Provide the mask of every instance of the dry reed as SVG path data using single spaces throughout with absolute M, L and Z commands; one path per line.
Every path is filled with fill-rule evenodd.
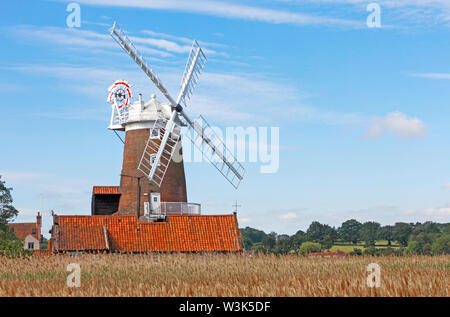
M 37 256 L 25 259 L 8 259 L 0 256 L 0 296 L 145 296 L 149 297 L 158 296 L 256 296 L 359 296 L 449 296 L 450 274 L 450 256 L 378 257 L 318 258 L 293 256 L 214 254 L 200 255 L 196 254 L 123 255 L 105 254 L 107 255 L 57 256 Z M 366 266 L 373 261 L 381 266 L 381 288 L 369 288 L 366 284 L 367 275 Z M 81 267 L 81 288 L 69 288 L 66 284 L 66 279 L 69 273 L 65 269 L 69 263 L 79 263 Z

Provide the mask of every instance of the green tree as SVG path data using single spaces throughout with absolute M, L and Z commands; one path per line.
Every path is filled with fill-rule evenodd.
M 378 238 L 382 240 L 387 240 L 388 242 L 388 246 L 391 246 L 391 242 L 393 239 L 393 231 L 394 227 L 389 225 L 388 225 L 380 228 L 378 232 Z
M 320 251 L 322 247 L 320 243 L 316 243 L 308 241 L 303 243 L 302 243 L 298 252 L 305 256 L 312 252 L 320 252 Z
M 365 241 L 366 246 L 373 246 L 375 245 L 375 241 L 377 237 L 379 228 L 380 228 L 380 224 L 375 222 L 366 222 L 361 226 L 360 233 L 360 238 L 364 241 Z
M 278 235 L 276 240 L 275 251 L 278 254 L 287 254 L 291 249 L 291 243 L 290 245 L 291 240 L 289 236 L 290 235 L 280 234 L 282 235 Z
M 357 244 L 359 237 L 359 232 L 362 225 L 361 223 L 354 219 L 350 219 L 350 220 L 345 221 L 338 230 L 338 235 L 341 240 L 348 242 L 352 242 L 353 244 Z
M 308 228 L 306 233 L 309 241 L 310 240 L 316 242 L 320 241 L 323 237 L 323 225 L 316 221 L 313 221 Z
M 1 180 L 1 174 L 0 177 L 0 223 L 4 223 L 3 224 L 7 223 L 15 218 L 18 214 L 18 213 L 17 209 L 12 206 L 13 200 L 11 194 L 11 192 L 12 188 L 9 188 L 5 186 L 5 182 Z
M 336 230 L 328 225 L 319 223 L 320 222 L 315 221 L 313 222 L 312 222 L 308 229 L 306 233 L 308 241 L 309 240 L 315 242 L 323 243 L 325 238 L 329 241 L 335 242 L 334 241 L 336 240 L 337 236 Z
M 422 254 L 422 249 L 418 241 L 409 241 L 408 246 L 407 244 L 406 252 L 409 254 L 414 254 L 418 255 Z
M 31 254 L 31 252 L 23 249 L 23 240 L 19 239 L 12 231 L 10 231 L 5 223 L 0 223 L 0 256 L 15 257 L 20 257 Z
M 395 223 L 393 230 L 393 236 L 394 240 L 398 241 L 402 246 L 407 246 L 410 235 L 412 231 L 412 227 L 411 225 L 406 223 L 398 222 L 399 223 Z
M 243 237 L 246 237 L 251 240 L 252 244 L 258 243 L 262 242 L 262 240 L 266 234 L 265 235 L 264 231 L 258 230 L 247 226 L 246 228 L 240 230 Z
M 276 243 L 276 239 L 274 235 L 272 234 L 268 234 L 263 238 L 262 243 L 266 249 L 271 250 L 269 249 L 273 249 Z
M 450 234 L 450 224 L 445 224 L 444 226 L 443 233 L 446 234 Z
M 330 235 L 327 235 L 321 240 L 322 248 L 328 250 L 334 245 L 334 241 L 335 241 Z
M 306 241 L 306 234 L 302 231 L 300 230 L 295 234 L 290 237 L 290 242 L 292 249 L 297 250 L 299 249 L 302 243 Z
M 443 234 L 443 235 L 436 239 L 433 243 L 431 247 L 432 252 L 435 256 L 436 255 L 450 254 L 450 234 Z
M 252 241 L 248 236 L 244 235 L 242 235 L 242 238 L 243 246 L 245 249 L 249 249 L 253 246 L 253 242 Z
M 421 233 L 429 234 L 430 233 L 441 233 L 440 225 L 438 223 L 434 223 L 434 222 L 429 221 L 422 224 L 420 223 L 416 223 L 412 232 L 413 235 L 417 235 Z

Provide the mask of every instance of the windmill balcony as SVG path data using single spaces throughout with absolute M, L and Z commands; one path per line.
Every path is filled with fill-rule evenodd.
M 178 214 L 183 215 L 201 215 L 201 205 L 196 203 L 174 202 L 161 202 L 160 207 L 150 211 L 150 215 L 174 215 Z

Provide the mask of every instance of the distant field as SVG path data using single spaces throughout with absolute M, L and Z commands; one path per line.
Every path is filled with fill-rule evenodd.
M 354 245 L 350 243 L 346 243 L 338 242 L 329 249 L 334 252 L 338 250 L 348 253 L 352 251 L 356 248 L 361 249 L 363 252 L 366 247 L 364 243 L 365 242 L 360 242 L 356 245 Z M 375 243 L 375 248 L 387 248 L 388 246 L 388 241 L 386 240 L 377 240 Z M 396 248 L 400 247 L 400 246 L 397 242 L 391 241 L 391 246 L 389 247 Z
M 162 255 L 99 255 L 36 257 L 29 259 L 7 259 L 0 256 L 0 296 L 193 296 L 437 296 L 449 297 L 450 273 L 450 256 L 428 257 L 424 256 L 404 257 L 368 257 L 326 258 L 307 258 L 299 256 L 247 255 L 228 255 L 210 254 L 206 255 L 164 254 Z M 367 275 L 366 266 L 374 261 L 381 266 L 381 288 L 369 288 L 366 284 Z M 81 267 L 81 288 L 69 288 L 66 284 L 67 275 L 66 268 L 69 263 L 79 263 Z

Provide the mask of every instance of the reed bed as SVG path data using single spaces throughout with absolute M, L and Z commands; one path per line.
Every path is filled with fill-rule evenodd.
M 45 296 L 90 296 L 123 297 L 136 296 L 140 297 L 171 296 L 199 297 L 208 296 L 217 297 L 266 296 L 270 297 L 309 296 L 335 296 L 339 297 L 352 296 L 362 297 L 375 296 L 403 296 L 448 297 L 450 281 L 450 256 L 371 257 L 323 258 L 309 258 L 291 255 L 287 256 L 230 254 L 175 254 L 129 255 L 110 254 L 98 255 L 87 254 L 75 256 L 64 255 L 54 256 L 37 256 L 19 259 L 10 259 L 0 256 L 0 296 Z M 371 288 L 366 285 L 367 274 L 366 268 L 369 263 L 377 263 L 381 268 L 381 288 Z M 70 263 L 79 263 L 81 268 L 81 288 L 71 288 L 66 285 L 67 276 L 71 273 L 65 270 Z

